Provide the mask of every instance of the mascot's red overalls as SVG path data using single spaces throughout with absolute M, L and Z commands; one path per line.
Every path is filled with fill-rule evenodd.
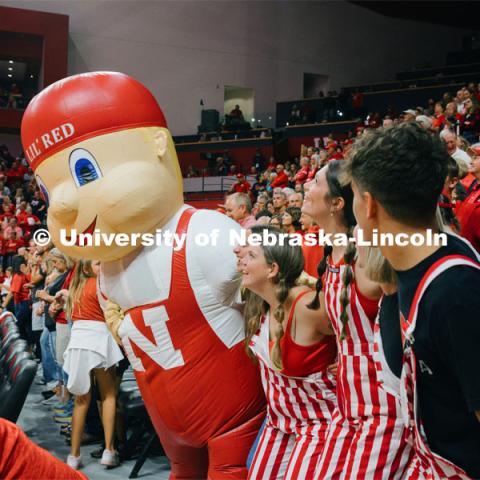
M 124 310 L 125 316 L 118 333 L 135 372 L 146 406 L 172 465 L 173 478 L 246 478 L 245 460 L 263 419 L 265 403 L 257 368 L 245 354 L 243 318 L 236 302 L 238 288 L 231 232 L 239 229 L 233 221 L 216 212 L 192 210 L 183 205 L 182 181 L 175 150 L 162 113 L 151 93 L 137 81 L 120 73 L 99 72 L 74 76 L 53 84 L 34 98 L 26 110 L 22 124 L 22 143 L 40 188 L 49 202 L 48 227 L 56 246 L 71 256 L 101 260 L 100 292 Z M 83 245 L 81 234 L 95 234 L 101 244 Z M 146 234 L 159 233 L 160 242 L 143 242 Z M 169 241 L 165 234 L 177 234 L 178 242 Z M 120 238 L 120 233 L 129 235 L 130 243 Z

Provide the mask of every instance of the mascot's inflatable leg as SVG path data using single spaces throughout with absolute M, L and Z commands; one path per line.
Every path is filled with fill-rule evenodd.
M 208 439 L 205 447 L 195 448 L 183 443 L 181 438 L 171 433 L 154 408 L 148 408 L 148 405 L 153 405 L 152 393 L 146 381 L 144 373 L 136 372 L 136 378 L 146 406 L 153 424 L 154 424 L 159 438 L 171 464 L 171 471 L 170 480 L 202 480 L 206 479 L 213 480 L 245 480 L 247 476 L 246 459 L 265 418 L 265 412 L 262 412 L 248 421 L 234 429 Z
M 159 437 L 171 464 L 171 471 L 170 480 L 246 480 L 248 473 L 246 467 L 246 458 L 264 419 L 263 413 L 239 427 L 209 440 L 208 446 L 199 449 L 179 444 L 168 432 L 160 432 Z
M 209 464 L 208 473 L 209 480 L 247 479 L 246 459 L 260 429 L 265 417 L 265 412 L 262 413 L 240 426 L 223 434 L 210 439 L 208 443 Z

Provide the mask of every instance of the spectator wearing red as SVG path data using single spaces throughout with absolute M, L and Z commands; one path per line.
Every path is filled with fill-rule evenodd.
M 304 269 L 307 274 L 318 279 L 318 275 L 317 268 L 324 255 L 324 250 L 322 245 L 307 245 L 305 241 L 302 244 L 302 249 L 304 257 Z M 302 212 L 300 219 L 304 235 L 311 234 L 318 236 L 319 226 L 314 223 L 312 217 Z
M 467 191 L 468 195 L 457 209 L 456 214 L 461 227 L 461 235 L 468 240 L 480 254 L 480 145 L 477 147 L 470 147 L 473 154 L 472 163 L 470 167 L 470 172 L 474 178 Z
M 266 168 L 267 170 L 274 171 L 277 165 L 273 156 L 269 158 L 269 161 Z
M 276 167 L 276 169 L 277 175 L 271 183 L 271 185 L 272 189 L 278 187 L 283 188 L 288 187 L 289 183 L 288 177 L 284 170 L 284 165 L 279 163 Z
M 4 223 L 6 227 L 7 226 L 9 221 L 13 216 L 9 205 L 6 205 L 5 202 L 2 206 L 2 214 L 0 214 L 0 220 L 3 225 Z
M 326 147 L 328 155 L 328 161 L 335 160 L 339 160 L 344 158 L 342 154 L 340 154 L 342 153 L 337 151 L 337 144 L 334 142 L 330 142 Z
M 2 308 L 5 309 L 12 297 L 14 301 L 15 315 L 21 337 L 31 346 L 34 344 L 31 321 L 32 321 L 29 283 L 31 279 L 26 261 L 24 257 L 17 255 L 13 260 L 13 276 L 10 288 L 10 292 L 7 296 L 3 303 Z
M 315 176 L 316 172 L 318 171 L 319 167 L 317 163 L 313 161 L 311 161 L 309 167 L 309 169 L 306 182 L 305 183 L 312 181 Z M 320 152 L 325 152 L 323 155 L 325 155 L 325 161 L 327 161 L 326 153 L 325 149 Z M 322 156 L 321 154 L 320 157 L 322 160 Z
M 293 178 L 295 185 L 302 185 L 307 181 L 309 172 L 310 170 L 310 162 L 308 157 L 302 157 L 300 160 L 300 168 Z
M 21 165 L 19 161 L 15 160 L 12 164 L 11 168 L 7 170 L 6 174 L 7 180 L 7 184 L 10 185 L 21 184 L 23 181 L 23 177 L 27 170 L 23 165 Z
M 18 249 L 24 246 L 24 242 L 22 238 L 17 238 L 17 233 L 12 230 L 8 238 L 4 239 L 3 245 L 4 247 L 6 262 L 7 266 L 11 266 L 13 257 L 17 254 Z
M 20 228 L 22 228 L 24 233 L 25 238 L 29 239 L 34 231 L 41 225 L 40 219 L 32 213 L 32 209 L 30 205 L 28 205 L 23 215 L 22 214 L 22 219 L 23 223 L 20 222 L 20 215 L 17 215 L 17 220 L 18 218 Z
M 434 115 L 432 121 L 432 128 L 436 130 L 438 130 L 442 129 L 445 123 L 446 119 L 444 112 L 444 108 L 442 102 L 436 102 L 435 104 L 434 111 Z
M 246 182 L 245 176 L 241 173 L 237 173 L 236 176 L 237 180 L 232 186 L 229 191 L 229 193 L 242 193 L 249 194 L 250 190 L 251 190 L 251 186 L 247 180 Z
M 16 233 L 16 237 L 19 239 L 23 237 L 23 230 L 18 226 L 18 222 L 16 217 L 12 217 L 8 220 L 8 224 L 4 229 L 4 238 L 11 238 L 11 233 L 14 232 Z

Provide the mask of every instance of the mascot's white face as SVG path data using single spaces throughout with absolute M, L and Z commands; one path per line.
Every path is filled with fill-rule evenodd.
M 183 194 L 182 177 L 171 135 L 167 129 L 159 127 L 144 127 L 123 130 L 93 137 L 70 146 L 44 160 L 35 171 L 36 179 L 49 203 L 48 216 L 48 227 L 55 245 L 66 254 L 75 258 L 94 259 L 105 261 L 118 259 L 138 248 L 140 244 L 124 246 L 102 244 L 98 246 L 66 246 L 61 243 L 60 231 L 64 228 L 67 237 L 73 237 L 70 230 L 75 229 L 77 233 L 92 233 L 96 230 L 104 234 L 121 233 L 134 234 L 151 233 L 165 224 L 183 204 Z

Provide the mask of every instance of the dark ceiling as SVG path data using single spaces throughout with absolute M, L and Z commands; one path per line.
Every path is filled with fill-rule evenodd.
M 468 1 L 352 1 L 351 3 L 367 8 L 376 12 L 387 16 L 438 24 L 469 29 L 476 31 L 480 30 L 480 2 L 474 1 L 466 2 Z

